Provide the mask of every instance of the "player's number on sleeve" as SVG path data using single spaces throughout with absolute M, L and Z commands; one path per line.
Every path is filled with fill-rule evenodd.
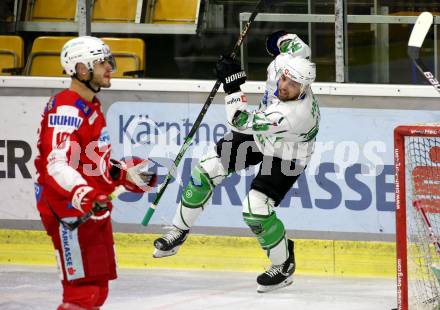
M 56 136 L 56 144 L 58 148 L 62 148 L 64 146 L 64 142 L 69 139 L 70 133 L 64 132 L 58 132 Z

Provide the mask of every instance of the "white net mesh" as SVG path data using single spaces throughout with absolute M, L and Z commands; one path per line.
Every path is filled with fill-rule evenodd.
M 406 208 L 407 216 L 407 240 L 408 286 L 409 309 L 440 309 L 440 290 L 438 277 L 440 269 L 440 221 L 440 137 L 405 137 L 405 144 L 406 169 L 405 174 L 407 188 L 406 193 L 407 204 Z

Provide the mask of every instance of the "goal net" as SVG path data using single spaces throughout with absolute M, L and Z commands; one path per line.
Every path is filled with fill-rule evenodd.
M 431 309 L 440 310 L 440 304 L 440 167 L 440 125 L 426 124 L 428 125 L 400 126 L 395 129 L 394 136 L 396 215 L 397 282 L 398 309 Z

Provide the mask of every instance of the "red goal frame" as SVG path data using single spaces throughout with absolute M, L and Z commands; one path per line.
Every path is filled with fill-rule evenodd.
M 403 126 L 399 126 L 394 129 L 394 156 L 395 178 L 395 197 L 396 219 L 396 231 L 397 285 L 397 310 L 408 310 L 408 276 L 407 253 L 407 236 L 406 209 L 407 203 L 406 198 L 405 159 L 405 137 L 415 136 L 422 137 L 440 137 L 440 125 L 407 125 Z

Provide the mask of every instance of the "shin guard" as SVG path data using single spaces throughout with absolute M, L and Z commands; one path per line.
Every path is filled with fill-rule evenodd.
M 267 253 L 267 255 L 274 265 L 281 264 L 288 258 L 287 244 L 285 236 L 285 229 L 283 224 L 277 217 L 273 209 L 273 200 L 268 197 L 264 194 L 255 190 L 251 190 L 243 203 L 243 216 L 244 220 L 256 236 L 261 246 Z

